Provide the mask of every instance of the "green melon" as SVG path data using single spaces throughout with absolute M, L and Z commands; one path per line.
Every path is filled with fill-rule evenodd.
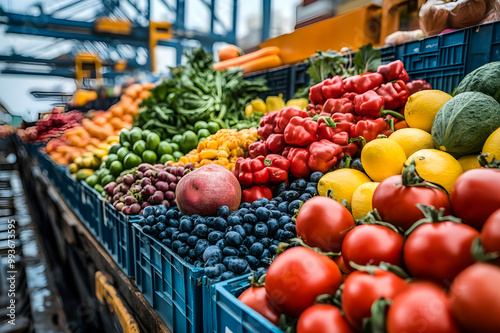
M 455 95 L 461 94 L 461 93 L 474 91 L 483 93 L 493 97 L 495 99 L 500 103 L 500 62 L 494 62 L 488 63 L 478 68 L 467 75 L 465 77 L 456 88 L 454 94 Z

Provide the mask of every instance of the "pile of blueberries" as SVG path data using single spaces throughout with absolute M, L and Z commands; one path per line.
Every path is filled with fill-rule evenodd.
M 261 267 L 268 268 L 280 242 L 285 242 L 292 238 L 296 237 L 295 224 L 292 218 L 296 211 L 300 206 L 300 201 L 305 202 L 317 194 L 317 183 L 323 174 L 317 171 L 310 176 L 309 181 L 305 179 L 297 179 L 288 186 L 285 182 L 277 186 L 274 191 L 275 197 L 271 200 L 261 198 L 252 203 L 242 203 L 238 210 L 231 212 L 227 206 L 220 206 L 215 217 L 203 217 L 199 215 L 184 215 L 175 208 L 167 210 L 164 206 L 150 206 L 145 208 L 142 216 L 138 222 L 142 227 L 144 233 L 149 234 L 158 239 L 187 262 L 197 267 L 204 267 L 204 274 L 215 281 L 224 280 L 248 273 Z

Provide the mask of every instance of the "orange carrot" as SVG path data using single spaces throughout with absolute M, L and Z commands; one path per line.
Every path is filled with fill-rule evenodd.
M 243 54 L 242 50 L 238 47 L 234 45 L 226 45 L 220 48 L 218 55 L 219 61 L 223 61 L 241 56 Z
M 242 67 L 243 64 L 250 61 L 272 55 L 279 55 L 280 51 L 279 47 L 271 46 L 270 47 L 266 47 L 254 52 L 246 54 L 242 56 L 216 63 L 213 66 L 215 70 L 222 70 L 231 67 Z
M 409 127 L 405 120 L 402 120 L 394 124 L 394 129 L 397 130 L 404 128 L 408 128 Z
M 247 73 L 265 70 L 272 68 L 277 67 L 283 64 L 282 59 L 277 55 L 269 55 L 249 61 L 240 65 L 244 70 L 245 75 Z

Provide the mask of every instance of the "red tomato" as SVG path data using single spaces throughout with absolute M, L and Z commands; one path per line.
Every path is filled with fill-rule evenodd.
M 264 287 L 253 287 L 251 286 L 242 293 L 238 298 L 241 302 L 248 306 L 266 318 L 275 325 L 279 325 L 280 314 L 271 303 Z
M 484 249 L 486 253 L 492 253 L 496 252 L 500 254 L 500 209 L 494 212 L 487 220 L 483 226 L 481 232 L 481 241 Z M 496 264 L 500 264 L 500 257 L 494 261 Z
M 342 255 L 340 255 L 335 257 L 332 259 L 336 262 L 340 269 L 343 274 L 349 274 L 354 270 L 347 266 L 344 260 Z
M 428 223 L 419 226 L 410 234 L 406 240 L 403 251 L 405 265 L 413 277 L 429 279 L 438 283 L 449 285 L 456 275 L 475 262 L 470 252 L 471 246 L 474 239 L 479 236 L 478 231 L 468 225 L 447 221 L 446 222 Z
M 357 226 L 349 231 L 343 241 L 342 246 L 342 256 L 345 264 L 350 267 L 349 262 L 353 261 L 355 263 L 363 266 L 368 264 L 377 265 L 383 261 L 401 267 L 402 265 L 402 254 L 404 239 L 403 235 L 385 226 L 365 224 Z
M 354 333 L 354 332 L 343 317 L 339 308 L 335 306 L 327 304 L 317 304 L 306 309 L 301 315 L 298 320 L 296 330 L 297 333 Z
M 393 299 L 393 303 L 389 308 L 386 319 L 387 333 L 444 333 L 460 333 L 452 314 L 450 302 L 445 293 L 439 286 L 429 282 L 416 282 L 408 285 L 407 289 L 399 294 Z
M 333 260 L 310 249 L 302 247 L 295 247 L 285 251 L 274 260 L 268 269 L 265 284 L 265 288 L 272 303 L 280 312 L 296 318 L 307 308 L 313 304 L 317 296 L 324 294 L 328 294 L 333 295 L 340 285 L 342 280 L 341 273 L 337 265 Z
M 350 212 L 340 203 L 330 198 L 326 197 L 316 196 L 304 203 L 297 216 L 296 223 L 296 229 L 297 235 L 303 239 L 308 246 L 319 247 L 322 251 L 333 252 L 340 252 L 342 241 L 350 228 L 355 225 L 354 220 Z
M 455 279 L 450 287 L 449 296 L 453 313 L 460 327 L 467 332 L 496 333 L 500 332 L 500 268 L 490 264 L 482 263 L 477 263 L 462 271 Z
M 371 316 L 371 308 L 373 303 L 381 297 L 391 299 L 406 288 L 407 284 L 404 280 L 393 273 L 385 271 L 380 269 L 376 269 L 373 275 L 366 272 L 356 271 L 350 274 L 345 280 L 342 295 L 342 302 L 346 318 L 355 328 L 361 331 L 363 319 Z
M 372 200 L 373 208 L 377 209 L 383 221 L 388 222 L 405 230 L 409 229 L 416 221 L 424 217 L 423 213 L 415 206 L 418 203 L 433 206 L 437 209 L 445 207 L 445 215 L 451 214 L 450 201 L 446 193 L 440 190 L 423 187 L 407 186 L 402 186 L 402 176 L 396 175 L 386 179 L 379 184 L 374 192 Z
M 482 168 L 469 170 L 462 174 L 456 181 L 453 187 L 451 195 L 451 201 L 453 210 L 456 216 L 460 218 L 466 223 L 480 230 L 487 219 L 493 212 L 500 208 L 500 170 L 496 169 L 490 169 Z

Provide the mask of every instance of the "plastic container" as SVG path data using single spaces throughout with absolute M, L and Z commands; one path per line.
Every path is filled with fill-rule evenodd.
M 432 70 L 428 70 L 416 71 L 409 73 L 411 80 L 424 79 L 432 85 L 433 89 L 437 89 L 445 92 L 451 94 L 457 85 L 458 85 L 465 75 L 464 70 L 465 72 L 464 66 L 453 66 L 455 67 L 441 68 Z
M 102 240 L 102 234 L 103 214 L 105 202 L 99 193 L 88 185 L 85 181 L 81 182 L 83 188 L 82 195 L 82 208 L 79 213 L 81 218 L 88 228 L 94 235 L 98 240 Z
M 247 275 L 236 278 L 219 283 L 213 286 L 213 291 L 211 297 L 212 306 L 210 316 L 204 319 L 205 324 L 210 323 L 210 327 L 206 326 L 205 333 L 226 332 L 240 332 L 244 333 L 251 332 L 272 333 L 283 332 L 278 328 L 254 310 L 237 300 L 237 297 L 250 286 Z
M 259 94 L 259 97 L 265 100 L 266 96 L 277 96 L 281 93 L 285 101 L 289 99 L 290 94 L 289 89 L 291 66 L 285 66 L 274 69 L 264 72 L 257 73 L 245 76 L 245 79 L 249 80 L 253 80 L 262 77 L 266 79 L 267 85 L 270 89 L 270 90 Z
M 500 61 L 500 23 L 498 21 L 470 28 L 470 37 L 467 58 L 466 74 L 483 65 L 489 62 Z

